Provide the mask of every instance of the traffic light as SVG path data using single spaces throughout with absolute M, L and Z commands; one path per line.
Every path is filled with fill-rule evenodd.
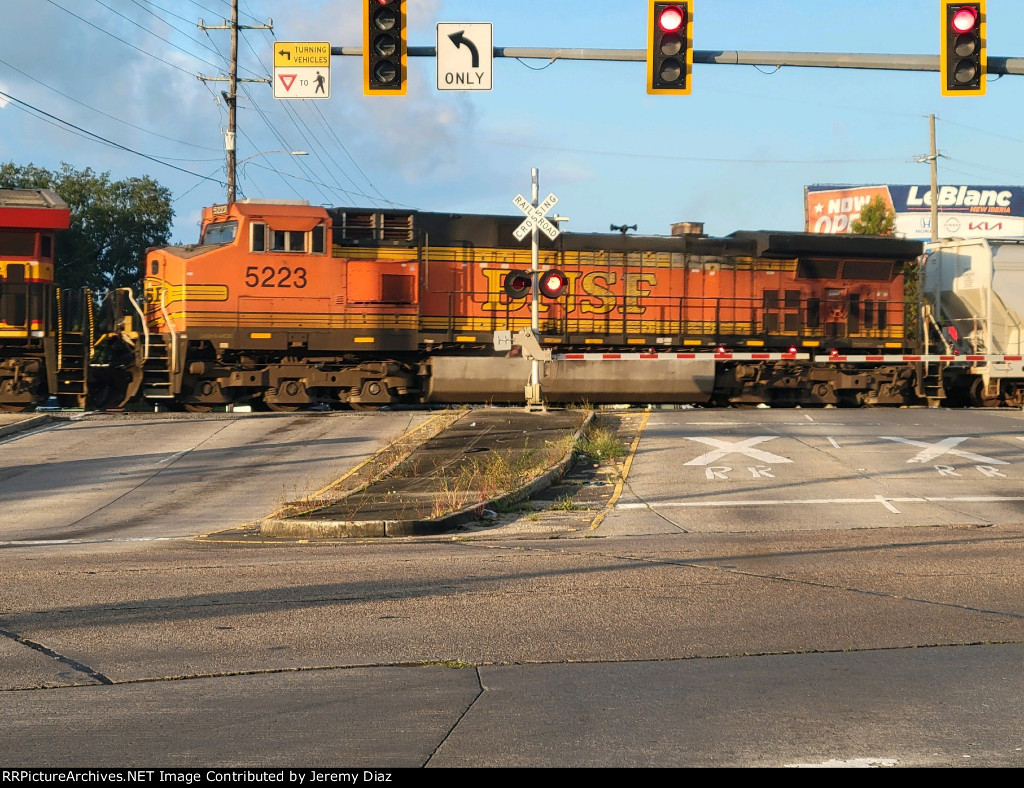
M 980 96 L 986 93 L 986 73 L 987 69 L 985 0 L 967 3 L 942 0 L 942 49 L 940 57 L 940 66 L 942 82 L 942 96 Z
M 363 0 L 364 14 L 363 62 L 364 70 L 364 95 L 406 95 L 407 57 L 406 0 Z
M 566 290 L 568 283 L 568 279 L 565 274 L 558 270 L 554 269 L 541 272 L 538 285 L 540 293 L 545 297 L 554 299 L 560 297 Z
M 503 282 L 503 286 L 506 293 L 513 299 L 519 299 L 524 298 L 530 294 L 532 289 L 532 276 L 530 272 L 512 270 L 507 273 Z
M 690 76 L 693 62 L 692 37 L 692 24 L 693 2 L 660 2 L 649 0 L 649 15 L 647 53 L 647 94 L 691 94 Z

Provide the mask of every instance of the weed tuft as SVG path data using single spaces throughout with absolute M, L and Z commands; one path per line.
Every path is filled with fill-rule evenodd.
M 610 460 L 627 455 L 627 447 L 618 437 L 614 430 L 607 427 L 598 426 L 587 430 L 579 442 L 578 449 L 581 453 L 597 461 Z

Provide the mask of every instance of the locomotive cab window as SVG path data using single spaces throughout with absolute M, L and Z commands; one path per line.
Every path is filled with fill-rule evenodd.
M 236 236 L 238 225 L 237 221 L 229 221 L 227 222 L 219 222 L 207 225 L 203 233 L 202 245 L 225 244 L 233 242 Z
M 280 252 L 305 252 L 305 237 L 306 233 L 298 231 L 271 230 L 271 251 Z
M 250 249 L 254 252 L 264 252 L 266 249 L 266 224 L 261 222 L 253 222 L 250 228 Z
M 311 236 L 311 252 L 315 254 L 324 254 L 326 246 L 326 230 L 325 226 L 321 224 L 314 227 Z
M 0 255 L 7 257 L 21 257 L 30 258 L 34 256 L 35 252 L 35 244 L 36 234 L 31 232 L 22 232 L 15 231 L 11 232 L 0 232 Z

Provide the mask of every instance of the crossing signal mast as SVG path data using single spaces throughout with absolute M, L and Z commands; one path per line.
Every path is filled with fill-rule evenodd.
M 692 25 L 693 1 L 681 2 L 662 2 L 650 0 L 647 51 L 647 93 L 689 95 L 692 87 L 690 77 L 693 62 Z
M 942 0 L 942 31 L 940 65 L 942 81 L 942 96 L 980 96 L 986 94 L 987 53 L 986 48 L 986 17 L 984 0 L 966 3 L 949 0 Z

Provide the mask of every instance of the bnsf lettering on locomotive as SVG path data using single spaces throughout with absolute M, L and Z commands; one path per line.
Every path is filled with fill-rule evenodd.
M 308 285 L 306 268 L 300 267 L 293 267 L 284 266 L 276 267 L 268 265 L 266 266 L 248 266 L 246 270 L 245 281 L 246 286 L 251 288 L 260 287 L 293 288 L 302 289 Z
M 643 298 L 651 297 L 658 284 L 656 273 L 648 272 L 637 273 L 625 272 L 620 280 L 618 273 L 613 271 L 594 271 L 584 274 L 574 271 L 565 271 L 568 282 L 564 304 L 567 314 L 578 310 L 582 314 L 606 315 L 616 310 L 620 313 L 630 315 L 642 315 L 648 310 Z M 487 282 L 487 301 L 481 306 L 484 311 L 503 311 L 510 308 L 514 310 L 522 308 L 529 302 L 525 299 L 511 304 L 501 299 L 504 277 L 508 271 L 504 269 L 482 269 Z M 543 299 L 539 304 L 540 312 L 547 312 L 550 307 Z M 621 294 L 612 288 L 621 282 Z

